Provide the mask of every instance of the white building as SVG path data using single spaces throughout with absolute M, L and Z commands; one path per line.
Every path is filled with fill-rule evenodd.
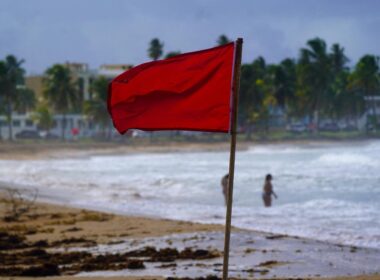
M 76 63 L 66 62 L 65 66 L 69 68 L 74 78 L 78 81 L 79 91 L 84 101 L 92 99 L 91 83 L 100 76 L 103 76 L 110 80 L 132 67 L 131 65 L 123 64 L 103 64 L 97 69 L 90 69 L 87 63 Z M 99 127 L 96 125 L 84 115 L 80 114 L 68 114 L 64 117 L 66 118 L 65 139 L 69 139 L 73 137 L 72 133 L 73 129 L 79 132 L 78 137 L 92 137 L 102 133 Z M 12 129 L 13 139 L 17 138 L 18 134 L 23 131 L 37 131 L 38 129 L 32 118 L 32 113 L 20 114 L 14 113 L 12 116 Z M 26 86 L 34 90 L 35 93 L 38 100 L 43 99 L 43 75 L 36 75 L 32 76 L 26 77 Z M 53 135 L 61 137 L 64 121 L 62 115 L 57 114 L 53 116 L 54 121 L 54 125 L 50 132 Z M 0 115 L 0 139 L 9 139 L 9 132 L 8 123 L 5 116 Z
M 377 125 L 379 128 L 380 124 L 380 96 L 366 96 L 365 99 L 365 108 L 366 108 L 365 112 L 362 116 L 359 121 L 359 129 L 363 131 L 368 130 L 377 129 L 373 127 L 373 124 L 371 119 L 374 119 L 374 115 L 376 117 L 377 121 Z
M 66 123 L 64 132 L 65 134 L 65 139 L 72 139 L 75 137 L 93 137 L 101 133 L 99 126 L 94 125 L 92 121 L 85 116 L 80 114 L 67 114 L 65 117 L 66 121 L 64 121 L 63 115 L 57 114 L 53 116 L 54 123 L 52 128 L 49 132 L 49 138 L 60 138 L 62 134 L 62 130 L 64 126 L 64 123 Z M 37 132 L 38 130 L 38 135 L 42 138 L 47 135 L 47 131 L 39 131 L 37 126 L 33 120 L 31 112 L 26 114 L 14 114 L 12 118 L 12 138 L 15 139 L 20 138 L 20 133 L 27 131 Z M 0 116 L 0 139 L 9 139 L 9 126 L 5 116 Z M 76 136 L 73 134 L 77 134 Z
M 35 130 L 37 129 L 31 117 L 31 114 L 14 114 L 12 117 L 12 131 L 13 137 L 14 139 L 15 135 L 19 133 L 24 130 Z M 5 116 L 0 115 L 0 139 L 9 139 L 9 126 L 7 120 Z

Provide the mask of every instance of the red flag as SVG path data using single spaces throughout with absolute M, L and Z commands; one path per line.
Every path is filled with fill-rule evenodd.
M 120 133 L 124 133 L 129 129 L 154 130 L 188 130 L 222 132 L 228 132 L 230 128 L 231 102 L 231 94 L 233 70 L 234 50 L 235 43 L 230 43 L 219 47 L 183 54 L 167 59 L 145 63 L 128 70 L 115 78 L 109 85 L 108 108 L 115 127 Z

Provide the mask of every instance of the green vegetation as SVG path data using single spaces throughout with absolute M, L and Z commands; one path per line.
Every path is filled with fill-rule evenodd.
M 66 119 L 66 115 L 75 108 L 76 104 L 79 95 L 76 87 L 73 80 L 69 69 L 61 64 L 56 64 L 51 67 L 47 69 L 45 73 L 44 88 L 44 94 L 48 104 L 54 108 L 55 112 L 62 114 L 62 131 L 61 136 L 63 141 L 65 139 Z
M 107 109 L 108 82 L 108 80 L 104 77 L 100 77 L 94 81 L 92 85 L 92 90 L 94 94 L 92 99 L 85 101 L 84 106 L 84 112 L 91 120 L 100 125 L 102 132 L 104 138 L 109 138 L 111 131 L 111 121 Z M 106 130 L 108 127 L 108 135 L 106 135 Z
M 24 86 L 24 78 L 25 70 L 21 66 L 24 62 L 24 60 L 18 60 L 14 55 L 8 55 L 5 59 L 0 61 L 0 114 L 5 114 L 7 121 L 10 141 L 12 141 L 12 119 L 14 110 L 21 112 L 34 107 L 35 103 L 34 92 Z
M 231 42 L 233 41 L 229 39 L 226 35 L 222 34 L 223 35 L 220 35 L 217 41 L 217 45 L 219 46 L 230 43 Z
M 52 113 L 51 112 L 46 104 L 40 104 L 33 115 L 33 119 L 36 123 L 38 128 L 46 131 L 49 133 L 52 127 L 54 122 Z
M 160 39 L 155 38 L 151 40 L 150 45 L 148 51 L 148 56 L 155 61 L 159 59 L 162 56 L 163 52 L 163 43 L 158 40 Z
M 349 136 L 355 137 L 359 133 L 355 129 L 364 112 L 368 112 L 367 128 L 371 129 L 371 135 L 378 136 L 379 121 L 377 117 L 375 96 L 380 96 L 380 77 L 379 56 L 366 54 L 356 64 L 352 62 L 353 67 L 349 67 L 349 59 L 346 55 L 342 46 L 336 43 L 329 47 L 322 38 L 315 38 L 306 42 L 305 47 L 300 49 L 298 58 L 286 58 L 277 64 L 268 64 L 262 56 L 242 65 L 238 123 L 240 133 L 245 133 L 245 139 L 300 139 L 308 137 L 325 137 L 330 138 L 332 134 L 337 138 Z M 0 115 L 6 116 L 9 133 L 12 136 L 12 116 L 14 111 L 21 113 L 36 108 L 33 118 L 39 128 L 48 132 L 53 126 L 53 114 L 62 114 L 62 139 L 65 138 L 66 115 L 70 113 L 83 113 L 95 124 L 101 128 L 103 138 L 109 138 L 111 131 L 111 124 L 107 109 L 107 89 L 109 80 L 102 76 L 93 80 L 90 86 L 92 95 L 90 100 L 83 100 L 80 88 L 84 87 L 82 78 L 76 78 L 66 65 L 56 64 L 46 70 L 44 82 L 44 95 L 37 105 L 33 92 L 24 85 L 25 70 L 21 67 L 25 61 L 9 54 L 4 60 L 0 60 Z M 168 58 L 178 55 L 181 51 L 171 51 L 164 54 L 164 43 L 156 37 L 149 42 L 148 55 L 153 61 L 163 57 Z M 341 131 L 335 134 L 327 131 L 319 131 L 319 123 L 327 120 L 332 123 L 345 122 L 350 131 Z M 285 132 L 284 128 L 286 123 L 301 123 L 308 126 L 307 131 Z M 225 34 L 216 39 L 216 46 L 232 42 Z M 178 136 L 174 133 L 172 139 Z M 207 140 L 212 136 L 205 136 Z
M 239 109 L 239 124 L 246 128 L 249 139 L 252 129 L 267 131 L 273 110 L 280 108 L 285 115 L 287 122 L 291 120 L 305 120 L 314 125 L 314 132 L 318 131 L 319 124 L 321 119 L 327 119 L 332 121 L 345 120 L 347 124 L 358 121 L 365 111 L 365 97 L 380 96 L 380 84 L 379 61 L 378 57 L 367 55 L 363 56 L 351 71 L 347 64 L 349 60 L 344 53 L 344 48 L 337 44 L 333 44 L 329 52 L 325 41 L 319 38 L 307 41 L 306 48 L 301 48 L 298 59 L 287 58 L 278 64 L 267 65 L 263 57 L 256 58 L 252 63 L 242 65 L 241 87 Z M 373 105 L 373 113 L 375 116 L 375 105 Z M 378 125 L 376 118 L 374 122 Z

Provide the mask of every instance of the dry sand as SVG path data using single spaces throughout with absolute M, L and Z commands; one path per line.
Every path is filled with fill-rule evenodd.
M 203 231 L 215 231 L 224 229 L 221 225 L 202 224 L 162 219 L 154 219 L 141 217 L 123 216 L 81 209 L 67 207 L 44 203 L 35 203 L 29 212 L 21 216 L 19 221 L 7 222 L 0 220 L 0 229 L 9 232 L 13 232 L 26 234 L 27 241 L 34 242 L 43 239 L 52 242 L 63 239 L 76 238 L 85 238 L 93 240 L 97 243 L 105 243 L 117 240 L 118 237 L 140 238 L 152 236 L 161 236 L 176 233 L 194 232 Z M 12 205 L 6 192 L 0 196 L 0 218 L 9 215 Z
M 219 231 L 224 228 L 219 225 L 208 225 L 162 219 L 153 219 L 141 217 L 123 216 L 55 205 L 44 203 L 34 203 L 26 213 L 20 215 L 18 219 L 14 220 L 13 206 L 20 208 L 27 203 L 16 204 L 9 199 L 7 192 L 2 192 L 0 198 L 0 275 L 8 275 L 2 269 L 11 271 L 30 266 L 39 266 L 44 265 L 44 258 L 39 258 L 49 251 L 66 248 L 65 252 L 73 247 L 85 248 L 105 244 L 117 244 L 125 239 L 138 239 L 155 236 L 154 237 L 192 232 Z M 80 269 L 69 271 L 68 274 L 77 273 Z M 25 252 L 31 252 L 29 258 L 25 258 Z M 68 254 L 65 258 L 69 258 Z M 112 268 L 102 267 L 106 269 Z

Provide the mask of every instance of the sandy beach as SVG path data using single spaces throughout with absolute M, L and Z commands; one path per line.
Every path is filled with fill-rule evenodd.
M 108 276 L 112 279 L 163 279 L 173 271 L 178 270 L 179 279 L 184 278 L 183 274 L 186 270 L 189 278 L 200 279 L 201 268 L 213 273 L 203 275 L 220 275 L 221 265 L 221 251 L 214 245 L 222 242 L 223 227 L 218 225 L 208 225 L 176 221 L 151 219 L 142 217 L 131 217 L 78 209 L 43 203 L 34 203 L 28 212 L 24 214 L 16 221 L 5 221 L 3 217 L 9 217 L 9 210 L 12 205 L 5 192 L 1 194 L 0 214 L 3 218 L 0 223 L 1 245 L 0 260 L 1 258 L 0 274 L 7 279 L 23 279 L 16 276 L 31 276 L 35 277 L 61 275 L 42 279 L 71 279 L 77 275 L 94 279 L 103 279 Z M 321 275 L 311 275 L 306 279 L 323 277 L 327 271 L 322 262 L 315 262 L 322 255 L 330 254 L 337 264 L 328 264 L 333 269 L 338 269 L 345 262 L 340 262 L 339 257 L 347 258 L 347 255 L 357 255 L 374 265 L 380 253 L 365 249 L 327 244 L 285 236 L 278 236 L 256 232 L 250 232 L 234 229 L 233 239 L 244 240 L 244 252 L 237 256 L 235 251 L 231 257 L 231 271 L 236 270 L 238 260 L 244 263 L 251 254 L 250 262 L 255 263 L 250 271 L 241 270 L 242 277 L 233 276 L 234 279 L 269 278 L 281 279 L 294 277 L 283 276 L 267 277 L 271 270 L 281 267 L 287 267 L 294 273 L 301 267 L 307 268 L 314 266 L 313 271 L 320 271 Z M 336 277 L 323 279 L 366 279 L 371 280 L 380 279 L 380 274 L 349 277 Z M 304 250 L 310 259 L 297 265 L 293 259 L 295 254 L 301 254 Z M 274 259 L 275 254 L 283 259 L 285 253 L 287 261 Z M 188 248 L 183 242 L 191 242 Z M 289 250 L 282 253 L 278 253 L 285 249 Z M 123 276 L 116 277 L 118 273 Z
M 221 276 L 224 227 L 220 225 L 195 223 L 180 221 L 120 215 L 39 202 L 32 203 L 28 210 L 16 219 L 12 216 L 12 207 L 23 207 L 28 203 L 16 204 L 10 200 L 9 191 L 2 191 L 0 199 L 0 276 L 4 279 L 29 279 L 23 276 L 44 277 L 43 279 L 72 279 L 78 276 L 87 279 L 157 279 L 193 279 L 216 279 Z M 234 228 L 232 235 L 230 269 L 231 279 L 300 279 L 371 280 L 380 279 L 380 251 L 375 249 L 346 246 L 296 237 L 244 230 Z M 59 147 L 34 145 L 18 147 L 14 144 L 1 146 L 0 159 L 26 159 L 82 156 L 120 153 L 210 150 L 221 150 L 228 149 L 228 144 L 221 144 L 205 144 L 157 146 L 135 148 L 103 145 L 86 147 L 65 145 Z
M 35 159 L 52 158 L 63 157 L 63 158 L 88 156 L 95 155 L 111 155 L 126 154 L 149 153 L 184 152 L 219 151 L 229 151 L 230 147 L 229 141 L 226 137 L 226 141 L 206 142 L 172 142 L 168 141 L 162 142 L 150 142 L 146 139 L 140 139 L 131 143 L 101 142 L 43 142 L 29 142 L 23 143 L 15 142 L 11 143 L 7 142 L 0 142 L 0 159 L 22 160 Z M 303 146 L 326 145 L 333 143 L 364 143 L 371 139 L 328 140 L 317 139 L 315 140 L 289 140 L 275 141 L 255 142 L 239 141 L 236 147 L 237 151 L 245 150 L 252 146 L 258 145 L 295 144 Z
M 81 142 L 56 142 L 40 143 L 36 142 L 24 143 L 20 143 L 16 142 L 12 143 L 6 142 L 0 143 L 0 159 L 26 160 L 31 159 L 54 158 L 61 157 L 65 158 L 72 157 L 80 157 L 94 155 L 134 154 L 137 153 L 153 153 L 176 152 L 212 151 L 225 151 L 229 150 L 229 142 L 203 143 L 185 143 L 176 142 L 150 143 L 143 139 L 141 142 L 137 142 L 130 144 L 99 142 L 100 143 L 93 142 L 89 143 Z M 245 149 L 250 145 L 247 143 L 239 143 L 237 149 Z

